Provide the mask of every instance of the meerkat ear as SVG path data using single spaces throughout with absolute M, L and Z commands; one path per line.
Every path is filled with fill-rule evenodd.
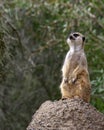
M 82 40 L 83 38 L 83 43 L 85 41 L 85 37 L 83 36 Z

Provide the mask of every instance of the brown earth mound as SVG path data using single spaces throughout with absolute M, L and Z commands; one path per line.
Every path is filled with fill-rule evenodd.
M 70 99 L 72 100 L 66 99 L 68 100 L 62 100 L 51 102 L 52 101 L 47 101 L 41 105 L 41 106 L 33 116 L 33 118 L 27 129 L 28 130 L 104 130 L 104 115 L 96 110 L 95 108 L 88 103 L 86 103 L 80 99 Z

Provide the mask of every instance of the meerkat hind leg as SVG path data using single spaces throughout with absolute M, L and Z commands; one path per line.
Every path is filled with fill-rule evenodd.
M 62 83 L 60 87 L 61 89 L 62 98 L 61 99 L 63 100 L 69 98 L 70 98 L 70 90 L 69 92 L 67 84 L 63 83 Z

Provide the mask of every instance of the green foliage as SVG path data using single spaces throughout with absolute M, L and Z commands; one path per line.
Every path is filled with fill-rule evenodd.
M 0 100 L 0 126 L 2 130 L 21 130 L 25 129 L 28 124 L 30 120 L 32 115 L 40 105 L 40 104 L 46 100 L 55 100 L 61 98 L 59 87 L 61 80 L 61 67 L 66 53 L 68 49 L 66 42 L 66 38 L 69 32 L 73 31 L 77 31 L 83 33 L 86 37 L 86 44 L 85 49 L 88 61 L 90 75 L 92 86 L 92 95 L 91 102 L 99 111 L 104 112 L 104 61 L 104 25 L 104 15 L 103 11 L 104 5 L 104 1 L 92 0 L 90 2 L 83 0 L 74 1 L 72 0 L 67 0 L 41 1 L 31 1 L 12 0 L 8 1 L 1 2 L 0 11 L 0 73 Z

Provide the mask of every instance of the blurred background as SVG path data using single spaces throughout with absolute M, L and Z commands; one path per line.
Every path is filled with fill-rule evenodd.
M 66 43 L 66 39 L 69 33 L 73 31 L 78 31 L 85 35 L 86 39 L 85 51 L 87 56 L 88 63 L 91 82 L 92 86 L 91 103 L 94 106 L 101 112 L 104 113 L 104 0 L 92 0 L 88 1 L 84 0 L 4 0 L 0 0 L 0 130 L 25 130 L 31 120 L 33 113 L 38 109 L 41 104 L 47 100 L 59 100 L 61 97 L 60 93 L 59 86 L 61 82 L 61 69 L 64 59 L 65 55 L 69 48 Z

